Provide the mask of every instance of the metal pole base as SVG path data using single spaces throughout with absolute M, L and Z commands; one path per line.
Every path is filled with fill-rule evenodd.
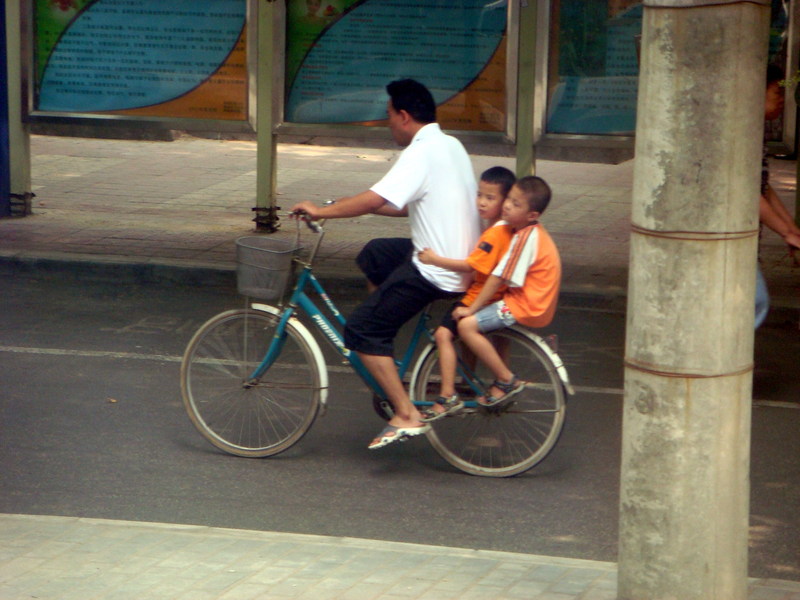
M 280 227 L 280 221 L 277 212 L 281 208 L 276 206 L 266 207 L 260 207 L 256 206 L 251 209 L 257 214 L 253 219 L 256 224 L 256 230 L 271 233 L 276 232 Z

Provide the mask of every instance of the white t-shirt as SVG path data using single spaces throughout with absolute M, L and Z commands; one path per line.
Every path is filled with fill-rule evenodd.
M 412 260 L 420 273 L 434 285 L 445 291 L 460 292 L 467 288 L 471 277 L 471 273 L 457 273 L 419 262 L 417 252 L 427 247 L 440 256 L 462 260 L 470 254 L 480 236 L 480 222 L 476 204 L 477 187 L 470 159 L 462 144 L 454 137 L 444 134 L 437 123 L 430 123 L 421 128 L 387 174 L 370 189 L 399 209 L 408 207 L 412 240 L 415 252 Z

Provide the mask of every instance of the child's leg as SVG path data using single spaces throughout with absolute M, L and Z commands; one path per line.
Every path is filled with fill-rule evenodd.
M 477 318 L 473 315 L 460 320 L 458 326 L 459 335 L 463 341 L 477 357 L 481 361 L 490 369 L 497 380 L 503 382 L 510 382 L 514 375 L 507 366 L 490 340 L 479 331 Z M 491 387 L 490 394 L 495 395 L 504 393 L 499 388 Z
M 454 384 L 457 361 L 457 355 L 454 344 L 454 332 L 444 325 L 437 328 L 434 335 L 439 353 L 439 360 L 441 383 L 439 397 L 435 399 L 432 405 L 422 410 L 422 422 L 429 422 L 460 412 L 464 405 L 455 392 Z
M 467 346 L 462 344 L 461 353 L 461 359 L 468 369 L 473 372 L 476 370 L 477 362 L 477 358 L 472 350 Z
M 440 375 L 441 379 L 440 395 L 444 397 L 449 397 L 455 394 L 455 376 L 457 361 L 457 357 L 454 342 L 454 337 L 451 331 L 447 327 L 440 326 L 435 331 L 434 336 L 437 346 L 439 354 Z M 434 410 L 441 407 L 434 406 Z
M 489 397 L 478 401 L 488 406 L 493 406 L 500 403 L 523 390 L 525 386 L 506 365 L 508 351 L 507 344 L 499 343 L 497 346 L 484 334 L 502 328 L 510 326 L 516 322 L 510 311 L 502 300 L 478 311 L 475 315 L 462 319 L 459 323 L 458 332 L 461 338 L 476 355 L 494 374 L 495 380 L 489 390 Z

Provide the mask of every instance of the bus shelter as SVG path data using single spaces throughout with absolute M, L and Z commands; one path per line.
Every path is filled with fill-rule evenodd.
M 385 85 L 392 80 L 409 76 L 425 83 L 435 95 L 440 125 L 483 153 L 515 156 L 519 176 L 533 172 L 536 158 L 616 162 L 633 157 L 643 3 L 631 0 L 212 0 L 208 2 L 143 0 L 33 0 L 17 3 L 6 0 L 6 7 L 19 6 L 8 26 L 19 27 L 20 48 L 9 47 L 8 75 L 21 78 L 22 115 L 10 115 L 11 121 L 212 131 L 256 133 L 258 144 L 256 222 L 267 230 L 275 225 L 275 158 L 280 137 L 341 138 L 353 143 L 385 139 Z M 770 59 L 782 65 L 789 79 L 798 70 L 797 3 L 773 0 Z M 786 152 L 794 152 L 797 104 L 789 93 L 783 117 L 770 125 L 769 138 Z M 11 164 L 24 160 L 11 149 Z

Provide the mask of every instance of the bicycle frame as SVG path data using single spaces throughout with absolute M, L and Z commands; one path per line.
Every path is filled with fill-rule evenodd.
M 250 377 L 250 381 L 254 383 L 260 379 L 281 353 L 286 335 L 285 331 L 287 322 L 299 311 L 308 317 L 337 351 L 378 397 L 385 399 L 385 393 L 364 365 L 357 353 L 346 348 L 340 328 L 345 325 L 345 318 L 313 273 L 311 264 L 305 263 L 288 302 L 280 315 L 280 322 L 266 355 Z M 410 367 L 420 341 L 424 337 L 432 341 L 432 335 L 427 324 L 430 317 L 427 309 L 420 314 L 413 332 L 411 340 L 401 359 L 395 361 L 400 379 L 404 377 Z M 334 323 L 328 317 L 312 299 L 306 291 L 308 285 L 321 298 Z
M 247 385 L 256 385 L 281 353 L 286 337 L 286 326 L 290 319 L 299 311 L 305 314 L 324 335 L 334 348 L 355 371 L 375 395 L 382 400 L 386 400 L 386 394 L 362 362 L 358 354 L 346 348 L 340 328 L 345 326 L 345 318 L 313 273 L 312 268 L 313 261 L 324 237 L 323 220 L 318 222 L 305 221 L 308 227 L 318 234 L 313 248 L 307 261 L 295 261 L 303 267 L 286 306 L 280 313 L 280 322 L 264 358 L 251 375 Z M 423 336 L 429 341 L 434 341 L 432 332 L 428 325 L 430 319 L 429 308 L 425 308 L 418 318 L 408 346 L 401 359 L 394 361 L 401 380 L 405 377 Z M 483 393 L 483 384 L 458 356 L 458 371 L 468 383 L 477 396 Z M 309 285 L 317 296 L 321 298 L 328 312 L 334 319 L 335 325 L 305 291 Z M 296 243 L 299 247 L 300 229 L 298 220 Z M 426 401 L 414 401 L 419 406 L 431 405 Z M 468 401 L 468 406 L 475 401 Z

